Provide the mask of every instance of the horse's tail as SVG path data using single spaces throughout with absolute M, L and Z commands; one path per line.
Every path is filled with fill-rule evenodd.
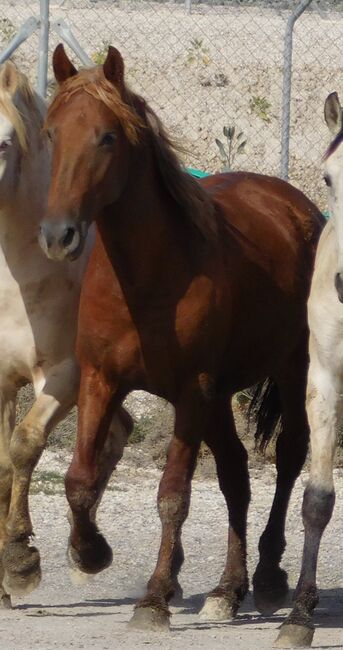
M 254 386 L 249 390 L 252 397 L 248 411 L 248 418 L 250 422 L 253 420 L 256 426 L 255 438 L 256 446 L 264 452 L 268 444 L 274 436 L 279 435 L 282 429 L 282 415 L 281 403 L 278 389 L 276 384 L 272 379 L 268 379 Z

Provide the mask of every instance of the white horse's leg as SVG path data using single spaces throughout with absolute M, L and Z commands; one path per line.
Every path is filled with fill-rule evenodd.
M 29 511 L 28 497 L 30 484 L 33 471 L 45 447 L 49 433 L 54 426 L 64 417 L 76 400 L 79 380 L 79 371 L 73 359 L 67 359 L 50 369 L 43 390 L 22 422 L 15 428 L 10 445 L 10 455 L 13 466 L 13 483 L 9 514 L 6 526 L 8 537 L 3 553 L 3 562 L 5 573 L 3 583 L 8 593 L 20 595 L 28 593 L 38 586 L 41 577 L 39 551 L 28 543 L 33 532 Z
M 15 415 L 16 389 L 12 387 L 1 388 L 0 395 L 0 558 L 7 537 L 6 528 L 6 521 L 8 514 L 11 493 L 12 481 L 12 466 L 9 451 L 11 437 L 15 424 Z M 2 586 L 3 576 L 3 568 L 0 560 L 0 607 L 11 607 L 11 602 L 10 597 L 6 592 Z
M 311 433 L 311 457 L 310 478 L 303 497 L 303 518 L 305 534 L 301 573 L 296 591 L 294 608 L 281 627 L 276 646 L 286 648 L 309 647 L 312 642 L 314 631 L 312 616 L 318 601 L 316 582 L 316 574 L 319 546 L 323 532 L 331 517 L 335 499 L 333 479 L 333 468 L 337 431 L 342 405 L 342 382 L 319 363 L 316 353 L 312 351 L 308 380 L 307 399 L 307 409 Z

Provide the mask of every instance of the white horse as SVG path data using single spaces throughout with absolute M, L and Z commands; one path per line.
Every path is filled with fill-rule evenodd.
M 324 157 L 324 179 L 328 187 L 329 207 L 332 215 L 321 236 L 316 257 L 314 273 L 308 307 L 310 334 L 310 361 L 307 392 L 307 410 L 311 432 L 311 460 L 309 481 L 304 493 L 303 506 L 303 516 L 305 535 L 301 574 L 298 583 L 293 610 L 283 624 L 276 643 L 277 647 L 310 647 L 314 632 L 312 616 L 318 601 L 316 574 L 319 546 L 323 532 L 332 515 L 335 498 L 333 478 L 333 467 L 338 428 L 342 421 L 343 389 L 343 180 L 343 115 L 337 93 L 331 93 L 325 103 L 325 118 L 333 139 Z
M 33 531 L 29 513 L 28 496 L 32 472 L 44 449 L 49 432 L 66 414 L 76 401 L 80 373 L 74 357 L 74 344 L 80 287 L 88 252 L 84 252 L 80 260 L 63 264 L 49 260 L 42 252 L 37 240 L 38 225 L 44 213 L 50 172 L 50 158 L 43 126 L 45 110 L 43 102 L 31 88 L 25 76 L 11 63 L 7 61 L 0 70 L 0 516 L 0 605 L 11 606 L 10 593 L 24 594 L 36 587 L 40 579 L 40 563 L 38 550 L 29 545 Z M 19 425 L 15 428 L 16 395 L 19 387 L 28 382 L 33 382 L 36 399 L 32 407 Z

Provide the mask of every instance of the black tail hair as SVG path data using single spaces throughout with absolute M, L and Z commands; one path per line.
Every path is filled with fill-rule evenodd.
M 276 383 L 272 379 L 268 379 L 253 386 L 249 391 L 252 396 L 248 411 L 248 422 L 254 421 L 256 426 L 255 437 L 256 447 L 265 452 L 269 442 L 276 436 L 279 435 L 282 429 L 282 411 L 279 393 Z

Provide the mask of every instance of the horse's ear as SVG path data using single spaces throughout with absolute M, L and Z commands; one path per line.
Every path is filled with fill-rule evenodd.
M 15 65 L 11 61 L 7 61 L 1 66 L 0 75 L 0 86 L 11 95 L 14 94 L 18 86 L 19 80 L 18 71 Z
M 57 82 L 61 84 L 69 78 L 77 74 L 77 70 L 68 57 L 65 51 L 63 44 L 60 43 L 55 49 L 53 55 L 53 59 L 52 61 L 54 74 Z
M 122 86 L 124 83 L 124 62 L 122 57 L 119 51 L 113 46 L 109 46 L 107 56 L 105 61 L 103 65 L 103 72 L 106 79 L 116 86 Z
M 337 136 L 341 132 L 343 124 L 342 115 L 342 109 L 339 100 L 337 92 L 332 92 L 334 93 L 329 94 L 325 102 L 324 112 L 325 120 L 330 131 L 333 136 Z

